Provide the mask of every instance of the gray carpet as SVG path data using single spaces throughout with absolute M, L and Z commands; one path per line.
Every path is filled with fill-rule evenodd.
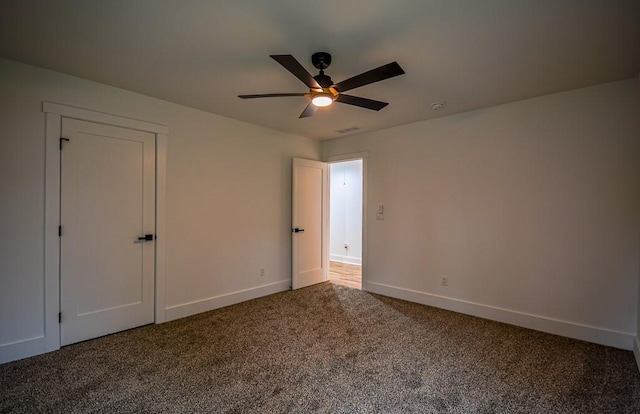
M 160 325 L 144 327 L 63 348 L 59 351 L 0 366 L 0 412 L 49 412 L 72 413 L 100 412 L 243 413 L 411 413 L 640 413 L 640 376 L 631 352 L 573 340 L 323 283 L 309 288 L 277 294 Z

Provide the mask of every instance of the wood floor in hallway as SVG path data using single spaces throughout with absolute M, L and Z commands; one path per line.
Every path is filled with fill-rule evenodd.
M 329 279 L 332 283 L 354 288 L 358 289 L 362 289 L 362 273 L 361 266 L 343 263 L 334 261 L 330 261 L 329 272 Z

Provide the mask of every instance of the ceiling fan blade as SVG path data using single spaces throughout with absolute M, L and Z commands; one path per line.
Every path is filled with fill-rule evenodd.
M 239 98 L 246 99 L 258 98 L 273 97 L 279 97 L 300 96 L 304 96 L 307 94 L 303 93 L 276 93 L 274 94 L 262 94 L 242 95 L 238 95 Z
M 274 59 L 305 84 L 309 89 L 316 88 L 321 88 L 317 82 L 309 72 L 291 55 L 270 55 L 270 57 Z
M 353 105 L 373 110 L 378 111 L 388 105 L 388 103 L 369 99 L 360 97 L 342 94 L 339 94 L 336 101 L 341 103 Z
M 304 110 L 299 117 L 300 118 L 310 117 L 314 115 L 317 109 L 317 107 L 310 102 Z
M 356 88 L 372 83 L 384 80 L 393 77 L 404 74 L 404 71 L 397 62 L 393 62 L 379 67 L 363 73 L 338 83 L 333 86 L 341 92 L 347 91 Z

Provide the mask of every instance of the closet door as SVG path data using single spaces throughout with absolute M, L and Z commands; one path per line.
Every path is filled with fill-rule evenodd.
M 78 120 L 63 118 L 61 143 L 60 262 L 61 346 L 147 324 L 154 322 L 154 313 L 155 153 L 155 134 Z

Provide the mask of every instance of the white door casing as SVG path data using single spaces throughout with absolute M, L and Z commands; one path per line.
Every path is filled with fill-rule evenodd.
M 292 289 L 298 289 L 327 280 L 328 258 L 328 165 L 323 162 L 294 158 L 293 163 L 292 212 Z
M 149 132 L 155 135 L 156 147 L 156 203 L 155 278 L 155 323 L 161 323 L 166 320 L 165 303 L 166 267 L 165 263 L 166 249 L 166 171 L 169 127 L 164 125 L 135 118 L 66 105 L 59 103 L 44 101 L 41 108 L 45 116 L 45 203 L 44 250 L 44 303 L 45 307 L 44 324 L 44 334 L 27 342 L 17 344 L 11 350 L 11 360 L 27 357 L 60 349 L 60 238 L 58 233 L 60 221 L 60 141 L 63 118 L 77 119 Z
M 138 237 L 155 233 L 155 134 L 85 121 L 62 118 L 60 209 L 62 235 L 60 239 L 60 272 L 61 346 L 154 322 L 154 241 L 138 241 Z

